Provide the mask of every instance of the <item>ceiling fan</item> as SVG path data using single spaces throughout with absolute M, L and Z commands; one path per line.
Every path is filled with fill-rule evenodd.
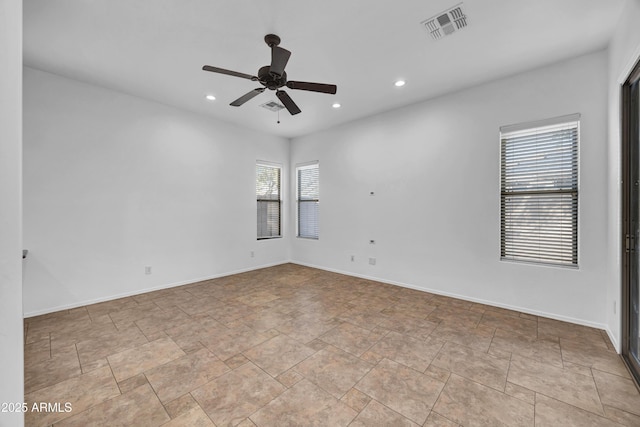
M 238 107 L 268 89 L 276 91 L 276 95 L 284 105 L 291 115 L 301 113 L 300 109 L 286 92 L 280 89 L 285 86 L 290 89 L 316 92 L 332 94 L 336 94 L 337 90 L 337 85 L 297 81 L 288 81 L 286 72 L 284 70 L 291 55 L 291 52 L 279 46 L 281 39 L 277 35 L 269 34 L 264 37 L 265 42 L 271 49 L 271 64 L 260 68 L 256 76 L 211 66 L 207 65 L 203 66 L 203 70 L 247 79 L 259 82 L 263 87 L 257 88 L 247 93 L 229 104 Z

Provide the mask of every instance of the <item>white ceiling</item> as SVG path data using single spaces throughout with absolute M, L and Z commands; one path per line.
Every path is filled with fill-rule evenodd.
M 624 0 L 464 0 L 463 7 L 468 18 L 469 27 L 435 42 L 419 23 L 457 4 L 460 0 L 324 0 L 320 1 L 278 0 L 24 0 L 24 59 L 25 65 L 214 117 L 246 127 L 287 137 L 302 135 L 453 91 L 606 47 L 620 14 Z M 286 69 L 289 79 L 338 84 L 338 94 L 331 95 L 286 89 L 303 112 L 291 117 L 284 109 L 280 113 L 280 124 L 276 124 L 278 114 L 259 107 L 262 103 L 277 99 L 274 92 L 267 91 L 240 107 L 230 107 L 229 103 L 259 85 L 248 80 L 202 71 L 202 66 L 206 64 L 250 74 L 270 63 L 270 52 L 262 37 L 273 32 L 283 38 L 280 46 L 293 52 Z M 393 83 L 400 77 L 408 82 L 403 88 L 396 88 Z M 339 110 L 330 107 L 335 101 L 343 105 Z M 212 102 L 205 99 L 207 93 L 218 98 Z

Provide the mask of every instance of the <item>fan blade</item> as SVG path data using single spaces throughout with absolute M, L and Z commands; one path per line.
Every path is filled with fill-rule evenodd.
M 255 76 L 254 76 L 246 74 L 233 71 L 220 68 L 207 65 L 206 65 L 201 68 L 205 71 L 207 71 L 228 75 L 243 78 L 252 80 L 256 81 L 259 79 Z
M 270 69 L 270 73 L 278 76 L 282 76 L 287 63 L 290 57 L 291 52 L 287 50 L 277 46 L 272 46 L 272 59 Z
M 285 84 L 288 88 L 302 90 L 318 92 L 332 94 L 336 94 L 337 90 L 337 85 L 317 83 L 294 81 L 289 81 Z
M 258 95 L 262 93 L 267 88 L 256 88 L 237 99 L 231 103 L 230 104 L 231 106 L 235 106 L 237 107 L 242 105 L 246 102 Z
M 278 98 L 279 98 L 290 113 L 292 115 L 294 115 L 300 113 L 301 111 L 299 108 L 286 92 L 282 91 L 277 91 L 276 94 Z

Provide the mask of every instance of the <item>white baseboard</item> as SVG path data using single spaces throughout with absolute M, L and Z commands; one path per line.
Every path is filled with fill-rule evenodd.
M 497 307 L 511 310 L 533 315 L 595 328 L 605 330 L 611 339 L 612 337 L 607 325 L 599 323 L 541 311 L 533 310 L 523 307 L 514 306 L 497 302 L 480 299 L 443 291 L 442 290 L 427 288 L 377 277 L 364 275 L 352 272 L 320 266 L 308 263 L 292 260 L 291 263 L 318 269 L 360 278 L 403 287 L 458 299 Z M 617 341 L 612 339 L 612 342 L 618 350 Z
M 99 303 L 146 293 L 185 285 L 219 278 L 275 266 L 290 263 L 290 260 L 284 260 L 284 261 L 256 266 L 243 269 L 220 273 L 214 275 L 186 280 L 133 291 L 85 301 L 48 308 L 47 309 L 24 313 L 23 317 L 27 318 L 80 307 L 93 304 Z
M 614 348 L 618 354 L 622 354 L 621 353 L 622 350 L 617 338 L 611 331 L 609 327 L 608 326 L 604 328 L 604 329 L 608 336 Z

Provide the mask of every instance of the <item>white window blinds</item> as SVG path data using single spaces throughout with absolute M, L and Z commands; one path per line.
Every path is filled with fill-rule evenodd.
M 319 165 L 317 163 L 296 167 L 297 181 L 298 232 L 298 237 L 317 239 L 319 238 L 319 226 L 318 222 L 319 210 Z
M 578 164 L 579 114 L 537 123 L 501 128 L 501 259 L 534 262 L 559 265 L 578 266 Z
M 263 239 L 277 237 L 281 237 L 281 168 L 277 166 L 258 163 L 256 166 L 256 186 L 257 208 L 257 239 Z

